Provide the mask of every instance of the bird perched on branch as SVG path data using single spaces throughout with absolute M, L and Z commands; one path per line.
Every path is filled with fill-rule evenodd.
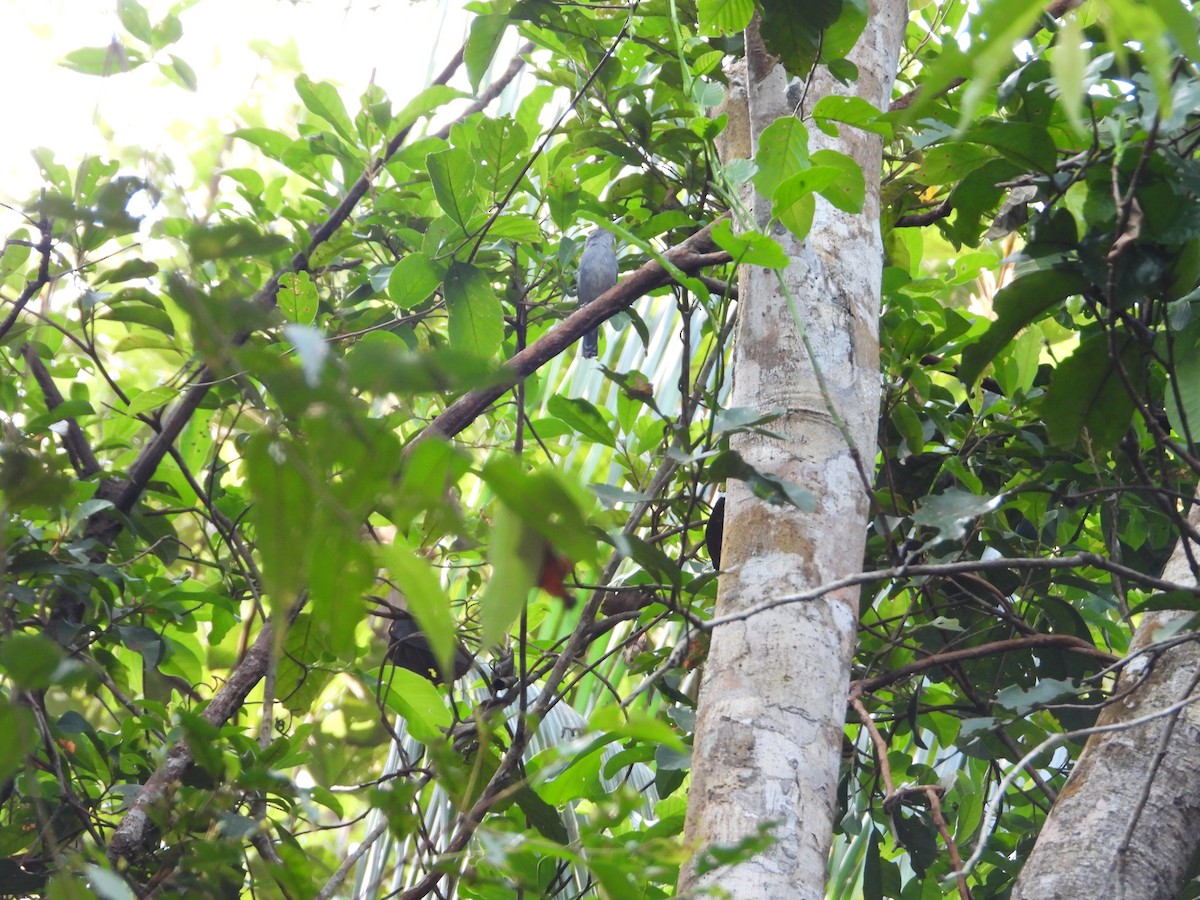
M 390 642 L 388 656 L 393 663 L 438 684 L 443 684 L 463 677 L 470 669 L 473 659 L 461 643 L 456 646 L 453 661 L 453 670 L 450 677 L 440 669 L 427 639 L 412 615 L 405 610 L 392 610 L 393 620 L 389 628 Z
M 614 235 L 603 228 L 596 228 L 588 236 L 580 259 L 577 280 L 577 293 L 580 306 L 589 304 L 616 284 L 618 275 L 618 264 L 614 249 Z M 583 339 L 582 355 L 586 358 L 595 358 L 598 353 L 599 327 L 588 332 Z

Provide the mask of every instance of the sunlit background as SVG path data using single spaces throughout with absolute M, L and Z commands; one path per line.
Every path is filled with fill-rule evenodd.
M 370 0 L 142 0 L 152 23 L 175 11 L 182 21 L 183 37 L 136 69 L 103 78 L 74 71 L 60 64 L 70 53 L 84 47 L 103 48 L 123 33 L 116 0 L 0 0 L 0 84 L 4 85 L 5 136 L 0 143 L 0 203 L 24 202 L 41 181 L 31 149 L 51 147 L 57 160 L 71 168 L 89 154 L 105 155 L 107 140 L 114 146 L 138 146 L 186 163 L 184 146 L 211 139 L 213 121 L 225 134 L 259 116 L 257 123 L 292 130 L 284 119 L 297 102 L 290 82 L 298 71 L 338 84 L 350 109 L 373 79 L 400 106 L 427 82 L 463 43 L 467 21 L 457 1 L 418 3 Z M 172 55 L 182 60 L 195 73 L 195 91 L 173 84 L 162 70 L 173 66 Z

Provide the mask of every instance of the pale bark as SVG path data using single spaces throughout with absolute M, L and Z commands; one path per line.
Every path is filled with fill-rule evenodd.
M 850 668 L 857 622 L 858 590 L 844 590 L 807 604 L 784 606 L 715 631 L 700 694 L 686 837 L 696 847 L 733 844 L 772 821 L 775 844 L 751 859 L 697 878 L 691 868 L 682 874 L 681 889 L 718 886 L 735 898 L 818 898 L 823 896 Z M 806 487 L 817 497 L 817 512 L 807 513 L 754 500 L 743 483 L 730 482 L 725 517 L 723 563 L 717 614 L 734 612 L 773 596 L 801 592 L 861 569 L 868 508 L 864 477 L 819 388 L 817 376 L 774 272 L 746 266 L 740 274 L 738 324 L 733 363 L 734 383 L 730 406 L 785 411 L 770 427 L 785 440 L 745 435 L 734 446 L 752 466 Z M 801 243 L 779 226 L 770 229 L 792 260 L 783 277 L 794 298 L 836 412 L 868 469 L 874 460 L 879 406 L 878 327 L 882 250 L 878 221 L 882 148 L 878 136 L 844 126 L 836 139 L 811 128 L 811 148 L 831 147 L 856 159 L 865 174 L 868 195 L 861 214 L 848 215 L 819 200 L 811 234 Z M 820 69 L 807 88 L 804 116 L 821 96 L 847 93 L 886 109 L 907 14 L 904 0 L 873 0 L 868 25 L 851 57 L 860 71 L 858 82 L 843 87 Z M 752 141 L 776 118 L 794 113 L 786 98 L 787 75 L 765 52 L 753 26 L 747 33 L 746 91 Z M 770 206 L 757 195 L 752 202 L 758 228 L 768 227 Z
M 1012 897 L 1030 900 L 1095 897 L 1115 898 L 1173 898 L 1180 893 L 1200 839 L 1200 710 L 1195 703 L 1177 713 L 1154 719 L 1149 725 L 1091 735 L 1058 798 L 1017 881 Z M 1097 725 L 1110 726 L 1144 717 L 1195 695 L 1200 677 L 1200 645 L 1191 639 L 1162 652 L 1136 656 L 1124 670 L 1116 686 L 1116 695 L 1128 694 L 1102 711 Z M 1130 655 L 1178 632 L 1194 614 L 1174 611 L 1145 614 L 1134 637 Z M 1164 572 L 1164 578 L 1177 583 L 1196 583 L 1194 564 L 1198 548 L 1184 536 L 1180 540 Z M 1197 502 L 1188 517 L 1193 530 L 1200 526 L 1200 506 Z

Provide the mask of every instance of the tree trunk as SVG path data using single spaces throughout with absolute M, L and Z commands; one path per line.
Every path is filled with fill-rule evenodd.
M 864 210 L 858 215 L 843 214 L 819 198 L 811 232 L 803 243 L 775 224 L 769 231 L 791 257 L 783 275 L 816 356 L 810 359 L 774 271 L 747 266 L 741 270 L 731 406 L 784 412 L 770 427 L 785 440 L 742 434 L 734 447 L 752 467 L 806 487 L 816 498 L 816 513 L 756 501 L 743 482 L 729 483 L 718 615 L 734 612 L 773 597 L 802 591 L 860 570 L 867 523 L 867 487 L 875 451 L 879 407 L 878 324 L 882 255 L 879 221 L 880 138 L 845 126 L 837 139 L 812 128 L 811 149 L 828 147 L 850 155 L 862 168 L 867 186 Z M 820 898 L 823 894 L 858 606 L 858 590 L 846 590 L 812 603 L 787 605 L 719 629 L 714 633 L 700 695 L 685 837 L 697 847 L 734 844 L 771 822 L 772 846 L 748 860 L 698 877 L 693 867 L 681 875 L 681 889 L 720 886 L 735 898 Z M 860 71 L 856 83 L 841 86 L 820 67 L 807 87 L 802 116 L 824 95 L 839 93 L 861 97 L 882 109 L 888 104 L 908 9 L 904 0 L 872 0 L 868 26 L 850 57 Z M 754 22 L 746 32 L 747 64 L 745 83 L 752 143 L 775 118 L 792 114 L 785 71 L 765 52 Z M 769 228 L 770 202 L 756 195 L 752 201 L 757 228 Z M 823 396 L 813 364 L 825 381 L 833 411 Z M 862 459 L 857 462 L 841 427 Z
M 1139 726 L 1091 735 L 1039 835 L 1038 840 L 1017 881 L 1012 897 L 1028 900 L 1094 897 L 1129 898 L 1173 898 L 1179 894 L 1190 868 L 1200 834 L 1200 709 L 1194 704 Z M 1133 657 L 1117 681 L 1116 696 L 1128 694 L 1104 709 L 1096 725 L 1111 726 L 1145 717 L 1194 695 L 1200 678 L 1200 644 L 1191 639 L 1162 652 Z M 1181 632 L 1195 614 L 1172 611 L 1146 614 L 1134 637 L 1129 654 Z M 1194 564 L 1197 548 L 1183 535 L 1165 569 L 1164 578 L 1174 582 L 1195 584 Z M 1193 530 L 1200 526 L 1200 502 L 1194 504 L 1188 520 Z

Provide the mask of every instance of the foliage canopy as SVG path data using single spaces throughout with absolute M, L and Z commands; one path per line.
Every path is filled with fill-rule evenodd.
M 803 236 L 818 202 L 860 210 L 865 175 L 839 153 L 808 150 L 811 130 L 868 129 L 885 136 L 883 398 L 866 577 L 829 894 L 908 897 L 937 893 L 958 849 L 989 841 L 968 882 L 977 897 L 999 896 L 1009 886 L 1079 748 L 1043 759 L 1008 791 L 993 827 L 983 810 L 1001 776 L 1046 736 L 1092 723 L 1141 610 L 1197 607 L 1195 592 L 1155 580 L 1179 535 L 1200 467 L 1191 439 L 1200 415 L 1200 226 L 1195 15 L 1179 0 L 1115 0 L 1049 16 L 1038 2 L 914 3 L 892 109 L 804 93 L 814 64 L 854 79 L 847 55 L 866 22 L 865 2 L 646 2 L 625 6 L 479 2 L 461 60 L 415 97 L 392 98 L 373 85 L 358 97 L 296 73 L 297 127 L 277 131 L 246 106 L 227 156 L 197 148 L 191 185 L 140 147 L 67 162 L 38 149 L 44 187 L 15 205 L 0 261 L 0 670 L 1 885 L 18 893 L 228 896 L 245 888 L 299 898 L 342 889 L 347 840 L 371 840 L 358 883 L 393 874 L 418 897 L 446 875 L 461 895 L 669 896 L 678 874 L 696 683 L 717 584 L 702 537 L 716 489 L 727 477 L 748 480 L 762 499 L 805 507 L 812 495 L 748 467 L 727 448 L 731 433 L 770 428 L 770 410 L 723 409 L 738 265 L 784 266 L 779 246 L 743 221 L 737 190 L 748 183 L 772 200 L 779 223 Z M 726 73 L 753 12 L 796 80 L 796 115 L 776 121 L 751 162 L 717 159 Z M 63 64 L 94 77 L 158 65 L 169 92 L 198 88 L 193 67 L 172 54 L 187 3 L 165 13 L 124 0 L 113 45 L 70 53 Z M 625 293 L 605 310 L 602 368 L 575 360 L 572 343 L 590 324 L 570 300 L 582 236 L 595 224 L 618 234 Z M 385 663 L 389 610 L 408 609 L 446 672 L 460 642 L 481 665 L 451 688 Z M 513 33 L 533 84 L 496 113 L 493 99 L 517 71 L 492 72 L 493 57 Z M 704 866 L 756 849 L 711 847 Z

